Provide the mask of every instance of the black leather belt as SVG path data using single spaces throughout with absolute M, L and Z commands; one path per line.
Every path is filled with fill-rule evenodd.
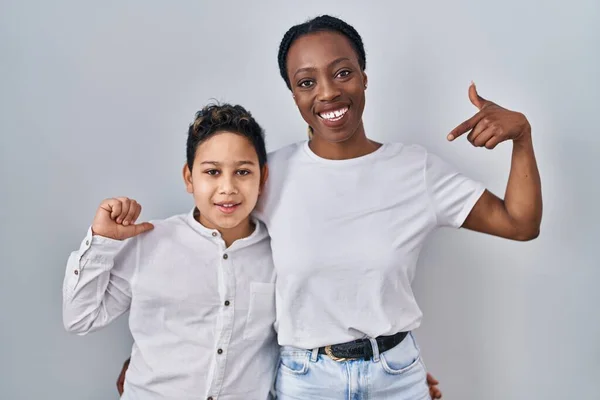
M 319 354 L 326 354 L 335 361 L 343 361 L 351 359 L 358 359 L 363 358 L 368 361 L 373 355 L 373 350 L 369 339 L 360 339 L 355 341 L 334 345 L 319 348 Z M 408 332 L 401 332 L 390 336 L 380 336 L 376 338 L 377 345 L 380 353 L 384 352 L 398 345 L 407 336 Z

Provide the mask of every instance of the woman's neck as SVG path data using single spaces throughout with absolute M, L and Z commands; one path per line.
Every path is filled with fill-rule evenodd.
M 369 140 L 366 136 L 362 123 L 353 135 L 346 140 L 339 142 L 332 142 L 325 140 L 315 133 L 309 143 L 309 147 L 319 157 L 332 160 L 342 160 L 355 158 L 367 155 L 377 150 L 382 144 Z

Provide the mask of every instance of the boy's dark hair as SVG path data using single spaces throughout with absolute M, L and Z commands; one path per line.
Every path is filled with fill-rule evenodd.
M 350 42 L 358 57 L 359 64 L 363 72 L 366 68 L 366 55 L 362 39 L 358 32 L 352 26 L 338 18 L 327 15 L 323 15 L 312 19 L 304 23 L 293 26 L 286 32 L 280 44 L 278 58 L 279 67 L 280 73 L 290 91 L 291 85 L 288 76 L 287 66 L 286 64 L 288 52 L 293 42 L 300 37 L 310 33 L 325 31 L 336 32 L 345 36 Z
M 217 133 L 225 131 L 236 133 L 248 139 L 252 144 L 255 149 L 258 156 L 259 165 L 261 169 L 266 164 L 267 158 L 267 154 L 264 136 L 264 131 L 252 116 L 250 112 L 240 105 L 226 104 L 209 104 L 196 113 L 194 122 L 189 125 L 187 143 L 187 164 L 191 172 L 194 161 L 196 152 L 199 145 Z

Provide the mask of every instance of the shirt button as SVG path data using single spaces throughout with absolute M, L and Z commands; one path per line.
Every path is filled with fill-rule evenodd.
M 85 246 L 89 245 L 89 240 L 86 240 L 85 244 L 87 245 Z
M 223 352 L 223 350 L 222 349 L 218 349 L 217 352 L 218 354 L 222 354 Z
M 225 306 L 229 306 L 230 305 L 230 301 L 225 301 L 224 305 L 225 303 Z
M 224 254 L 223 257 L 223 259 L 227 260 L 228 259 L 228 255 L 226 254 Z
M 215 237 L 217 236 L 217 233 L 216 232 L 212 232 L 212 236 Z
M 79 271 L 78 270 L 74 270 L 74 274 L 77 275 L 79 274 Z
M 213 397 L 208 397 L 207 400 L 213 400 Z

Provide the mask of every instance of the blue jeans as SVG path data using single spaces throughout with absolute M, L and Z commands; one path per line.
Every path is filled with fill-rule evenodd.
M 340 400 L 377 400 L 381 399 L 406 400 L 430 400 L 429 392 L 426 380 L 426 371 L 420 357 L 420 352 L 412 334 L 408 334 L 399 345 L 379 355 L 376 340 L 370 339 L 375 353 L 370 360 L 359 359 L 339 362 L 333 360 L 327 355 L 318 354 L 317 350 L 307 350 L 286 346 L 280 349 L 280 361 L 275 383 L 275 389 L 278 400 L 305 400 L 309 399 Z

